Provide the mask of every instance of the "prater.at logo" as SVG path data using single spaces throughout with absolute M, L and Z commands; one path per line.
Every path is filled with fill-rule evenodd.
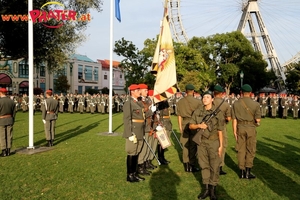
M 65 10 L 63 4 L 58 2 L 48 2 L 41 6 L 40 10 L 33 10 L 29 12 L 31 18 L 34 24 L 35 23 L 42 23 L 45 27 L 52 28 L 59 28 L 64 25 L 64 21 L 90 21 L 90 14 L 82 15 L 78 20 L 77 17 L 77 12 L 73 10 Z M 64 9 L 55 9 L 47 11 L 43 10 L 47 5 L 57 5 L 63 8 Z M 48 22 L 52 22 L 51 25 L 46 23 L 50 23 Z M 53 21 L 56 22 L 53 26 Z

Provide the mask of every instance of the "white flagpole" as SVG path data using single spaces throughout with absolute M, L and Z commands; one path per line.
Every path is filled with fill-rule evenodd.
M 114 0 L 111 0 L 110 17 L 110 61 L 109 82 L 109 132 L 107 133 L 112 133 L 112 103 L 113 85 L 113 50 L 113 17 L 114 9 L 113 11 L 114 5 Z
M 32 0 L 29 0 L 28 3 L 28 15 L 29 19 L 28 24 L 28 51 L 29 71 L 29 82 L 28 80 L 29 85 L 29 89 L 28 93 L 29 99 L 29 147 L 28 145 L 27 149 L 34 149 L 34 130 L 33 123 L 34 125 L 33 110 L 33 75 L 34 71 L 33 70 L 33 21 L 31 20 L 29 12 L 32 10 L 33 10 L 33 5 Z

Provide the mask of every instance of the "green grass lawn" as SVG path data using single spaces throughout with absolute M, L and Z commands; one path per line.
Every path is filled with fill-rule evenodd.
M 113 132 L 121 133 L 117 136 L 103 136 L 98 133 L 108 132 L 108 115 L 94 114 L 73 114 L 65 113 L 58 116 L 55 145 L 52 150 L 37 154 L 29 155 L 17 153 L 9 157 L 0 158 L 0 199 L 99 199 L 119 199 L 134 200 L 138 199 L 161 200 L 195 200 L 201 189 L 201 173 L 185 173 L 181 161 L 181 150 L 174 137 L 171 138 L 173 146 L 169 147 L 165 154 L 166 158 L 172 162 L 167 166 L 161 166 L 153 171 L 151 176 L 146 177 L 146 181 L 139 183 L 126 183 L 126 161 L 125 142 L 121 134 L 123 130 L 122 113 L 113 115 Z M 234 149 L 235 144 L 230 123 L 228 127 L 229 143 L 227 150 L 226 165 L 223 169 L 227 172 L 227 176 L 221 176 L 220 183 L 217 188 L 217 194 L 220 199 L 228 200 L 233 199 L 241 200 L 268 199 L 300 199 L 300 120 L 286 119 L 262 119 L 262 124 L 258 129 L 257 152 L 252 172 L 258 177 L 254 180 L 239 180 L 238 175 L 237 159 Z M 28 147 L 28 113 L 17 112 L 14 134 L 13 150 Z M 35 114 L 34 139 L 34 146 L 42 146 L 46 144 L 40 111 Z M 172 116 L 174 132 L 178 133 L 177 118 Z

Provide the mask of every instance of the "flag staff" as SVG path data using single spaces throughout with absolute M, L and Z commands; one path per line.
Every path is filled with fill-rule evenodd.
M 29 89 L 28 93 L 29 99 L 29 147 L 28 145 L 27 149 L 34 149 L 34 129 L 33 124 L 34 126 L 33 109 L 33 84 L 33 72 L 34 74 L 33 67 L 33 22 L 31 18 L 30 17 L 30 11 L 33 10 L 33 5 L 32 0 L 29 0 L 28 3 L 28 14 L 29 18 L 28 25 L 28 50 L 29 78 Z
M 110 61 L 109 82 L 109 129 L 108 133 L 111 134 L 112 132 L 112 101 L 113 83 L 112 85 L 113 77 L 113 16 L 114 0 L 111 0 L 110 15 Z

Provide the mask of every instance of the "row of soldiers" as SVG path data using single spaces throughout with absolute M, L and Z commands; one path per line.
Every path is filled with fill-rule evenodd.
M 100 113 L 104 114 L 109 113 L 109 96 L 106 94 L 97 94 L 91 95 L 87 93 L 82 95 L 82 94 L 72 94 L 63 95 L 61 92 L 60 96 L 59 94 L 53 95 L 53 97 L 59 101 L 59 112 L 62 113 L 67 112 L 72 113 L 77 112 L 82 113 L 86 112 L 87 113 Z M 31 103 L 27 94 L 19 95 L 15 94 L 10 97 L 15 102 L 17 110 L 22 110 L 23 112 L 27 112 Z M 112 99 L 112 108 L 114 113 L 122 112 L 124 103 L 129 96 L 123 94 L 121 95 L 115 94 Z M 34 111 L 42 110 L 44 103 L 45 98 L 43 94 L 38 95 L 34 95 L 32 104 Z
M 292 116 L 294 120 L 295 119 L 299 118 L 300 102 L 299 98 L 297 95 L 289 94 L 290 95 L 284 94 L 279 94 L 271 93 L 269 94 L 261 93 L 255 97 L 254 93 L 251 93 L 251 98 L 253 101 L 257 101 L 260 105 L 262 116 L 262 118 L 269 117 L 275 118 L 278 117 L 285 119 L 287 119 L 289 112 Z M 177 92 L 173 97 L 168 100 L 171 110 L 171 114 L 177 115 L 177 102 L 185 96 L 185 94 L 180 92 Z M 236 100 L 240 99 L 240 95 L 235 95 L 233 92 L 232 94 L 224 96 L 226 103 L 227 101 L 231 107 Z M 195 92 L 194 98 L 198 99 L 202 99 L 201 98 L 200 94 L 196 93 Z

